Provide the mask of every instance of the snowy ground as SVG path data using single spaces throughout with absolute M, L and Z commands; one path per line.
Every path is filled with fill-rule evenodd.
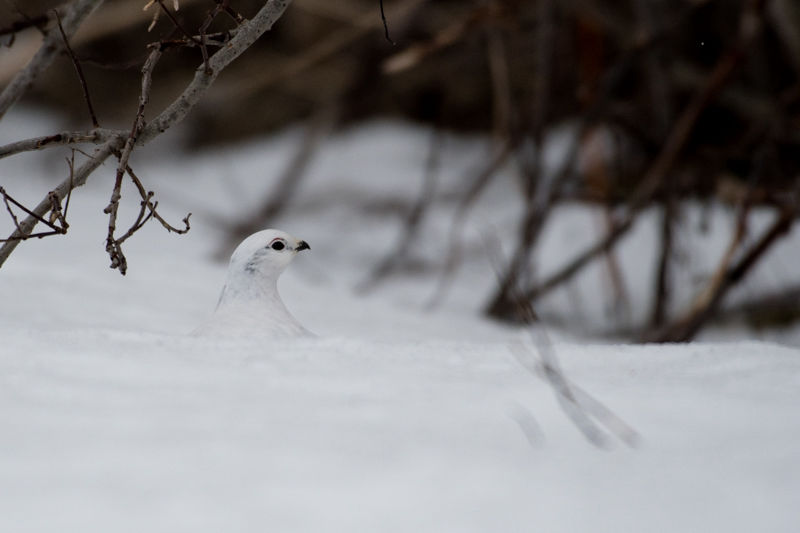
M 395 242 L 398 220 L 370 212 L 364 205 L 398 197 L 415 198 L 430 132 L 403 125 L 379 123 L 337 135 L 323 150 L 281 227 L 311 243 L 312 251 L 297 258 L 280 284 L 288 307 L 320 338 L 277 342 L 199 340 L 183 335 L 210 315 L 224 278 L 224 265 L 210 259 L 223 243 L 217 222 L 254 209 L 259 192 L 270 189 L 299 132 L 185 159 L 145 150 L 134 163 L 173 221 L 193 210 L 194 229 L 184 237 L 168 235 L 153 224 L 129 242 L 129 276 L 108 270 L 103 244 L 110 166 L 72 198 L 69 236 L 22 244 L 0 272 L 0 531 L 167 532 L 333 531 L 430 532 L 628 531 L 795 532 L 800 521 L 800 349 L 762 341 L 746 330 L 708 333 L 718 341 L 676 346 L 605 345 L 557 331 L 555 348 L 568 377 L 610 408 L 641 435 L 632 449 L 609 434 L 604 450 L 589 444 L 564 413 L 547 383 L 524 369 L 508 348 L 526 334 L 482 320 L 479 313 L 494 277 L 484 252 L 487 226 L 508 251 L 507 235 L 517 211 L 510 182 L 497 182 L 463 230 L 468 259 L 439 309 L 422 310 L 436 285 L 437 259 L 451 229 L 446 208 L 431 215 L 414 250 L 421 267 L 360 296 L 352 290 Z M 570 289 L 547 300 L 545 312 L 590 330 L 603 328 L 608 306 L 600 272 L 588 272 Z M 546 234 L 541 270 L 547 272 L 595 237 L 596 214 L 566 207 Z M 63 175 L 63 159 L 37 156 L 0 161 L 0 183 L 21 199 L 35 200 L 52 186 L 46 175 Z M 691 255 L 684 277 L 685 299 L 724 245 L 729 212 L 712 207 L 710 233 L 687 232 L 682 244 Z M 619 256 L 629 275 L 632 317 L 644 310 L 651 274 L 637 263 L 652 247 L 653 224 L 644 224 L 624 243 Z M 738 294 L 766 290 L 796 275 L 797 230 Z M 443 194 L 485 153 L 481 139 L 450 139 L 439 190 Z M 7 117 L 0 130 L 0 142 L 56 129 L 44 119 L 28 114 Z M 794 344 L 799 336 L 789 330 L 770 337 Z

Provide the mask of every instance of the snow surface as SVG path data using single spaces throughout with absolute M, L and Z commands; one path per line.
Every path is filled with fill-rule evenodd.
M 383 121 L 338 134 L 324 147 L 280 227 L 311 243 L 312 251 L 298 257 L 280 280 L 282 295 L 291 312 L 321 338 L 279 341 L 197 339 L 184 335 L 211 315 L 225 276 L 225 261 L 212 261 L 224 234 L 218 224 L 255 209 L 260 193 L 272 187 L 300 132 L 292 131 L 243 146 L 179 158 L 165 148 L 135 153 L 133 163 L 157 195 L 164 215 L 176 221 L 193 210 L 193 230 L 185 236 L 168 235 L 153 223 L 127 243 L 128 276 L 109 270 L 103 249 L 110 164 L 71 199 L 69 236 L 23 243 L 0 271 L 0 532 L 249 532 L 253 531 L 546 532 L 795 532 L 800 521 L 800 349 L 760 340 L 748 330 L 726 331 L 723 342 L 657 346 L 637 346 L 590 342 L 557 330 L 555 349 L 567 375 L 636 429 L 642 439 L 633 449 L 610 437 L 606 449 L 593 448 L 573 425 L 544 381 L 524 369 L 508 348 L 527 334 L 483 320 L 478 312 L 494 281 L 479 226 L 491 226 L 507 251 L 518 209 L 511 176 L 492 186 L 463 230 L 467 260 L 440 307 L 425 311 L 449 235 L 452 212 L 444 208 L 432 213 L 412 251 L 419 263 L 415 273 L 395 277 L 364 296 L 352 291 L 397 239 L 399 214 L 387 217 L 364 206 L 416 197 L 430 134 L 424 129 Z M 568 322 L 602 329 L 609 307 L 598 269 L 546 301 L 545 311 Z M 21 200 L 36 201 L 64 171 L 63 152 L 0 160 L 0 183 Z M 597 213 L 568 206 L 546 232 L 540 271 L 550 271 L 596 235 Z M 644 222 L 623 244 L 619 256 L 628 276 L 632 316 L 642 313 L 652 274 L 640 264 L 651 250 L 655 224 Z M 724 246 L 729 212 L 711 207 L 711 232 L 683 236 L 690 263 L 683 288 L 689 296 L 693 277 L 702 277 Z M 486 153 L 484 140 L 451 137 L 437 193 L 447 196 Z M 796 276 L 797 230 L 739 292 L 762 290 Z M 57 129 L 47 118 L 28 113 L 8 115 L 0 132 L 0 142 Z M 793 343 L 799 336 L 788 331 L 778 337 Z M 136 206 L 129 203 L 121 216 L 133 216 Z

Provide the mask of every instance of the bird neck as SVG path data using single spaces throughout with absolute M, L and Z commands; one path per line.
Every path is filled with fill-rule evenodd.
M 224 287 L 219 301 L 218 308 L 220 308 L 239 303 L 253 303 L 258 302 L 268 307 L 275 305 L 283 308 L 283 303 L 278 292 L 277 285 L 277 279 L 272 279 L 260 276 L 254 273 L 244 272 L 229 276 Z

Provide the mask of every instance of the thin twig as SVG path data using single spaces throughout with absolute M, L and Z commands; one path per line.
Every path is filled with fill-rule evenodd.
M 472 30 L 481 26 L 485 19 L 495 15 L 493 7 L 480 5 L 474 8 L 463 16 L 447 25 L 429 40 L 413 44 L 401 51 L 390 56 L 382 62 L 381 69 L 384 74 L 397 74 L 412 68 L 431 55 L 445 48 L 453 45 L 470 34 Z
M 145 144 L 173 126 L 181 122 L 205 93 L 221 71 L 231 63 L 248 48 L 281 17 L 290 3 L 290 0 L 268 0 L 250 21 L 242 23 L 236 34 L 227 45 L 216 52 L 209 60 L 212 71 L 210 75 L 203 68 L 196 70 L 194 78 L 177 99 L 144 128 L 137 138 L 137 145 Z M 67 179 L 63 181 L 54 191 L 59 199 L 63 199 L 73 187 L 79 187 L 85 184 L 89 176 L 111 155 L 119 153 L 125 142 L 125 135 L 115 135 L 95 150 L 91 157 Z M 31 235 L 33 229 L 40 220 L 30 214 L 12 234 L 0 249 L 0 267 L 4 263 L 19 243 L 21 239 Z M 46 214 L 50 207 L 49 198 L 44 198 L 31 212 L 40 217 Z M 85 9 L 87 5 L 92 8 L 99 5 L 100 0 L 80 0 L 74 5 Z M 64 16 L 65 33 L 70 34 L 70 30 L 76 23 Z M 0 95 L 0 117 L 5 110 L 4 96 Z M 85 16 L 90 12 L 79 11 Z M 36 71 L 42 67 L 37 63 Z M 25 79 L 30 79 L 32 75 L 28 74 Z
M 60 199 L 55 191 L 50 191 L 45 200 L 49 205 L 50 216 L 46 218 L 34 212 L 8 194 L 4 188 L 0 186 L 0 195 L 13 222 L 15 227 L 15 233 L 7 239 L 0 239 L 0 242 L 7 243 L 17 241 L 26 240 L 30 238 L 40 238 L 52 235 L 62 234 L 66 234 L 69 227 L 66 218 L 69 201 L 71 195 L 68 193 L 65 209 L 62 211 L 60 204 Z M 31 217 L 51 228 L 51 231 L 35 233 L 26 233 L 19 221 L 11 206 L 12 204 L 24 212 Z
M 129 166 L 126 170 L 146 204 L 147 209 L 150 211 L 150 216 L 159 221 L 164 228 L 170 233 L 185 234 L 191 229 L 189 221 L 192 213 L 188 213 L 181 221 L 185 224 L 183 229 L 177 228 L 168 223 L 157 211 L 158 202 L 151 202 L 154 195 L 152 191 L 146 192 L 141 180 Z
M 67 159 L 67 162 L 69 170 L 69 186 L 67 194 L 66 199 L 63 216 L 66 221 L 66 219 L 71 199 L 71 195 L 74 188 L 74 170 L 75 149 L 72 149 L 70 158 Z
M 197 40 L 183 27 L 171 11 L 164 5 L 163 0 L 156 0 L 162 10 L 170 19 L 175 27 L 182 32 L 187 39 L 195 41 L 197 45 L 199 45 L 202 54 L 204 67 L 207 74 L 210 74 L 209 58 L 207 49 L 203 37 L 202 38 L 203 33 L 201 30 L 201 39 Z
M 326 36 L 308 48 L 304 52 L 276 70 L 265 69 L 261 72 L 254 72 L 246 79 L 238 79 L 229 84 L 222 84 L 209 99 L 212 105 L 216 102 L 226 102 L 233 98 L 238 99 L 246 98 L 260 92 L 273 85 L 293 79 L 324 61 L 376 28 L 381 23 L 375 18 L 373 13 L 367 12 L 348 24 Z M 417 9 L 426 0 L 406 0 L 389 9 L 389 15 L 398 18 L 403 18 Z
M 0 118 L 20 99 L 60 53 L 63 47 L 63 41 L 58 31 L 50 31 L 39 49 L 23 70 L 18 73 L 0 93 Z M 68 36 L 72 35 L 86 18 L 101 4 L 104 0 L 77 0 L 68 6 L 63 18 L 63 32 Z
M 38 221 L 47 225 L 55 230 L 59 228 L 54 226 L 52 222 L 35 213 L 12 197 L 7 192 L 4 188 L 0 187 L 0 194 L 4 197 L 7 207 L 9 202 L 30 216 L 36 217 Z M 52 200 L 52 190 L 46 198 L 48 205 L 48 211 L 52 210 L 53 205 Z M 21 227 L 16 217 L 12 214 L 13 219 L 18 230 Z M 10 206 L 8 209 L 11 212 Z
M 63 181 L 52 192 L 60 199 L 65 198 L 73 188 L 84 185 L 88 177 L 95 170 L 114 152 L 118 150 L 123 141 L 121 137 L 111 139 L 96 149 L 92 156 L 68 178 Z M 27 218 L 20 223 L 18 228 L 6 239 L 0 241 L 4 243 L 0 250 L 0 265 L 1 267 L 20 242 L 29 238 L 43 236 L 32 231 L 38 222 L 45 222 L 42 218 L 51 208 L 51 198 L 49 193 L 29 214 Z
M 185 234 L 191 229 L 189 222 L 192 213 L 188 213 L 182 220 L 184 224 L 184 229 L 177 228 L 168 223 L 157 211 L 158 203 L 153 201 L 154 191 L 147 191 L 143 185 L 141 180 L 129 165 L 126 169 L 126 173 L 130 178 L 140 195 L 140 210 L 135 220 L 126 232 L 120 237 L 114 239 L 114 248 L 121 254 L 121 244 L 131 237 L 143 227 L 149 220 L 154 219 L 158 221 L 169 233 Z
M 19 230 L 20 228 L 19 222 L 17 217 L 11 208 L 9 204 L 9 198 L 4 188 L 0 187 L 0 195 L 2 195 L 5 206 L 13 221 L 16 229 Z
M 108 231 L 106 241 L 106 250 L 111 260 L 111 267 L 119 270 L 122 275 L 126 275 L 127 267 L 127 262 L 121 247 L 121 243 L 115 236 L 117 216 L 121 194 L 121 188 L 124 176 L 128 167 L 128 162 L 138 136 L 144 126 L 144 112 L 149 99 L 152 82 L 152 73 L 162 53 L 159 47 L 154 47 L 142 69 L 141 93 L 139 99 L 139 106 L 129 134 L 125 144 L 119 156 L 119 162 L 110 201 L 104 212 L 109 215 Z
M 159 46 L 163 50 L 179 47 L 196 47 L 203 44 L 207 47 L 224 47 L 236 33 L 238 29 L 234 29 L 207 34 L 200 34 L 193 36 L 193 39 L 182 38 L 180 39 L 164 39 L 152 43 L 148 46 Z M 205 42 L 199 42 L 196 40 L 201 40 L 205 37 Z
M 127 232 L 120 237 L 116 239 L 117 245 L 120 245 L 125 241 L 132 236 L 148 222 L 153 215 L 153 211 L 148 212 L 149 198 L 153 194 L 151 190 L 147 199 L 140 201 L 140 210 L 135 221 L 127 231 Z
M 390 38 L 387 20 L 384 11 L 383 0 L 379 0 L 380 8 L 381 19 L 383 24 L 384 30 L 385 38 L 388 42 L 394 46 L 397 43 Z
M 214 0 L 219 4 L 223 5 L 223 9 L 225 13 L 229 15 L 234 22 L 238 25 L 245 22 L 245 18 L 238 12 L 229 6 L 229 0 Z
M 68 38 L 63 28 L 62 22 L 57 10 L 52 10 L 56 19 L 58 27 L 62 37 L 65 49 L 72 62 L 78 76 L 81 86 L 83 94 L 92 122 L 94 128 L 100 128 L 91 100 L 88 88 L 88 85 L 84 76 L 80 63 L 69 44 Z

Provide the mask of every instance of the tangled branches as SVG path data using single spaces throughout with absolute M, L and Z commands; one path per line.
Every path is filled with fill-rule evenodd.
M 69 55 L 82 84 L 84 98 L 94 125 L 93 130 L 66 132 L 20 141 L 0 147 L 0 159 L 24 152 L 62 146 L 74 147 L 89 143 L 99 145 L 77 169 L 71 158 L 69 177 L 49 193 L 33 208 L 25 207 L 0 187 L 0 194 L 14 223 L 14 230 L 0 248 L 0 267 L 20 242 L 35 237 L 65 234 L 68 228 L 66 217 L 70 197 L 74 188 L 84 185 L 91 174 L 111 156 L 117 157 L 116 175 L 109 202 L 104 211 L 109 217 L 106 246 L 112 267 L 124 275 L 127 270 L 127 261 L 121 246 L 151 219 L 155 219 L 168 231 L 183 234 L 190 230 L 189 214 L 183 220 L 184 228 L 178 228 L 168 223 L 158 212 L 153 192 L 147 190 L 130 165 L 131 154 L 136 147 L 148 143 L 185 118 L 221 72 L 275 23 L 290 4 L 290 0 L 268 0 L 251 20 L 247 20 L 230 8 L 227 0 L 217 0 L 195 37 L 186 31 L 161 0 L 155 0 L 184 37 L 180 39 L 149 44 L 150 52 L 142 68 L 142 86 L 137 110 L 130 131 L 104 129 L 99 127 L 79 61 L 69 45 L 68 39 L 85 19 L 101 4 L 103 0 L 77 0 L 64 8 L 64 12 L 53 14 L 58 26 L 48 31 L 41 49 L 0 94 L 0 118 L 26 91 L 62 50 Z M 165 51 L 182 47 L 201 49 L 203 62 L 184 91 L 149 123 L 144 119 L 156 64 Z M 140 195 L 138 216 L 124 233 L 117 236 L 117 221 L 123 182 L 127 175 Z M 229 15 L 237 25 L 228 31 L 205 35 L 211 23 L 221 13 Z M 35 234 L 34 229 L 40 222 L 50 229 Z M 12 206 L 28 215 L 24 220 L 19 220 Z M 208 46 L 216 46 L 218 51 L 209 55 Z M 66 197 L 67 201 L 62 212 L 61 203 Z

